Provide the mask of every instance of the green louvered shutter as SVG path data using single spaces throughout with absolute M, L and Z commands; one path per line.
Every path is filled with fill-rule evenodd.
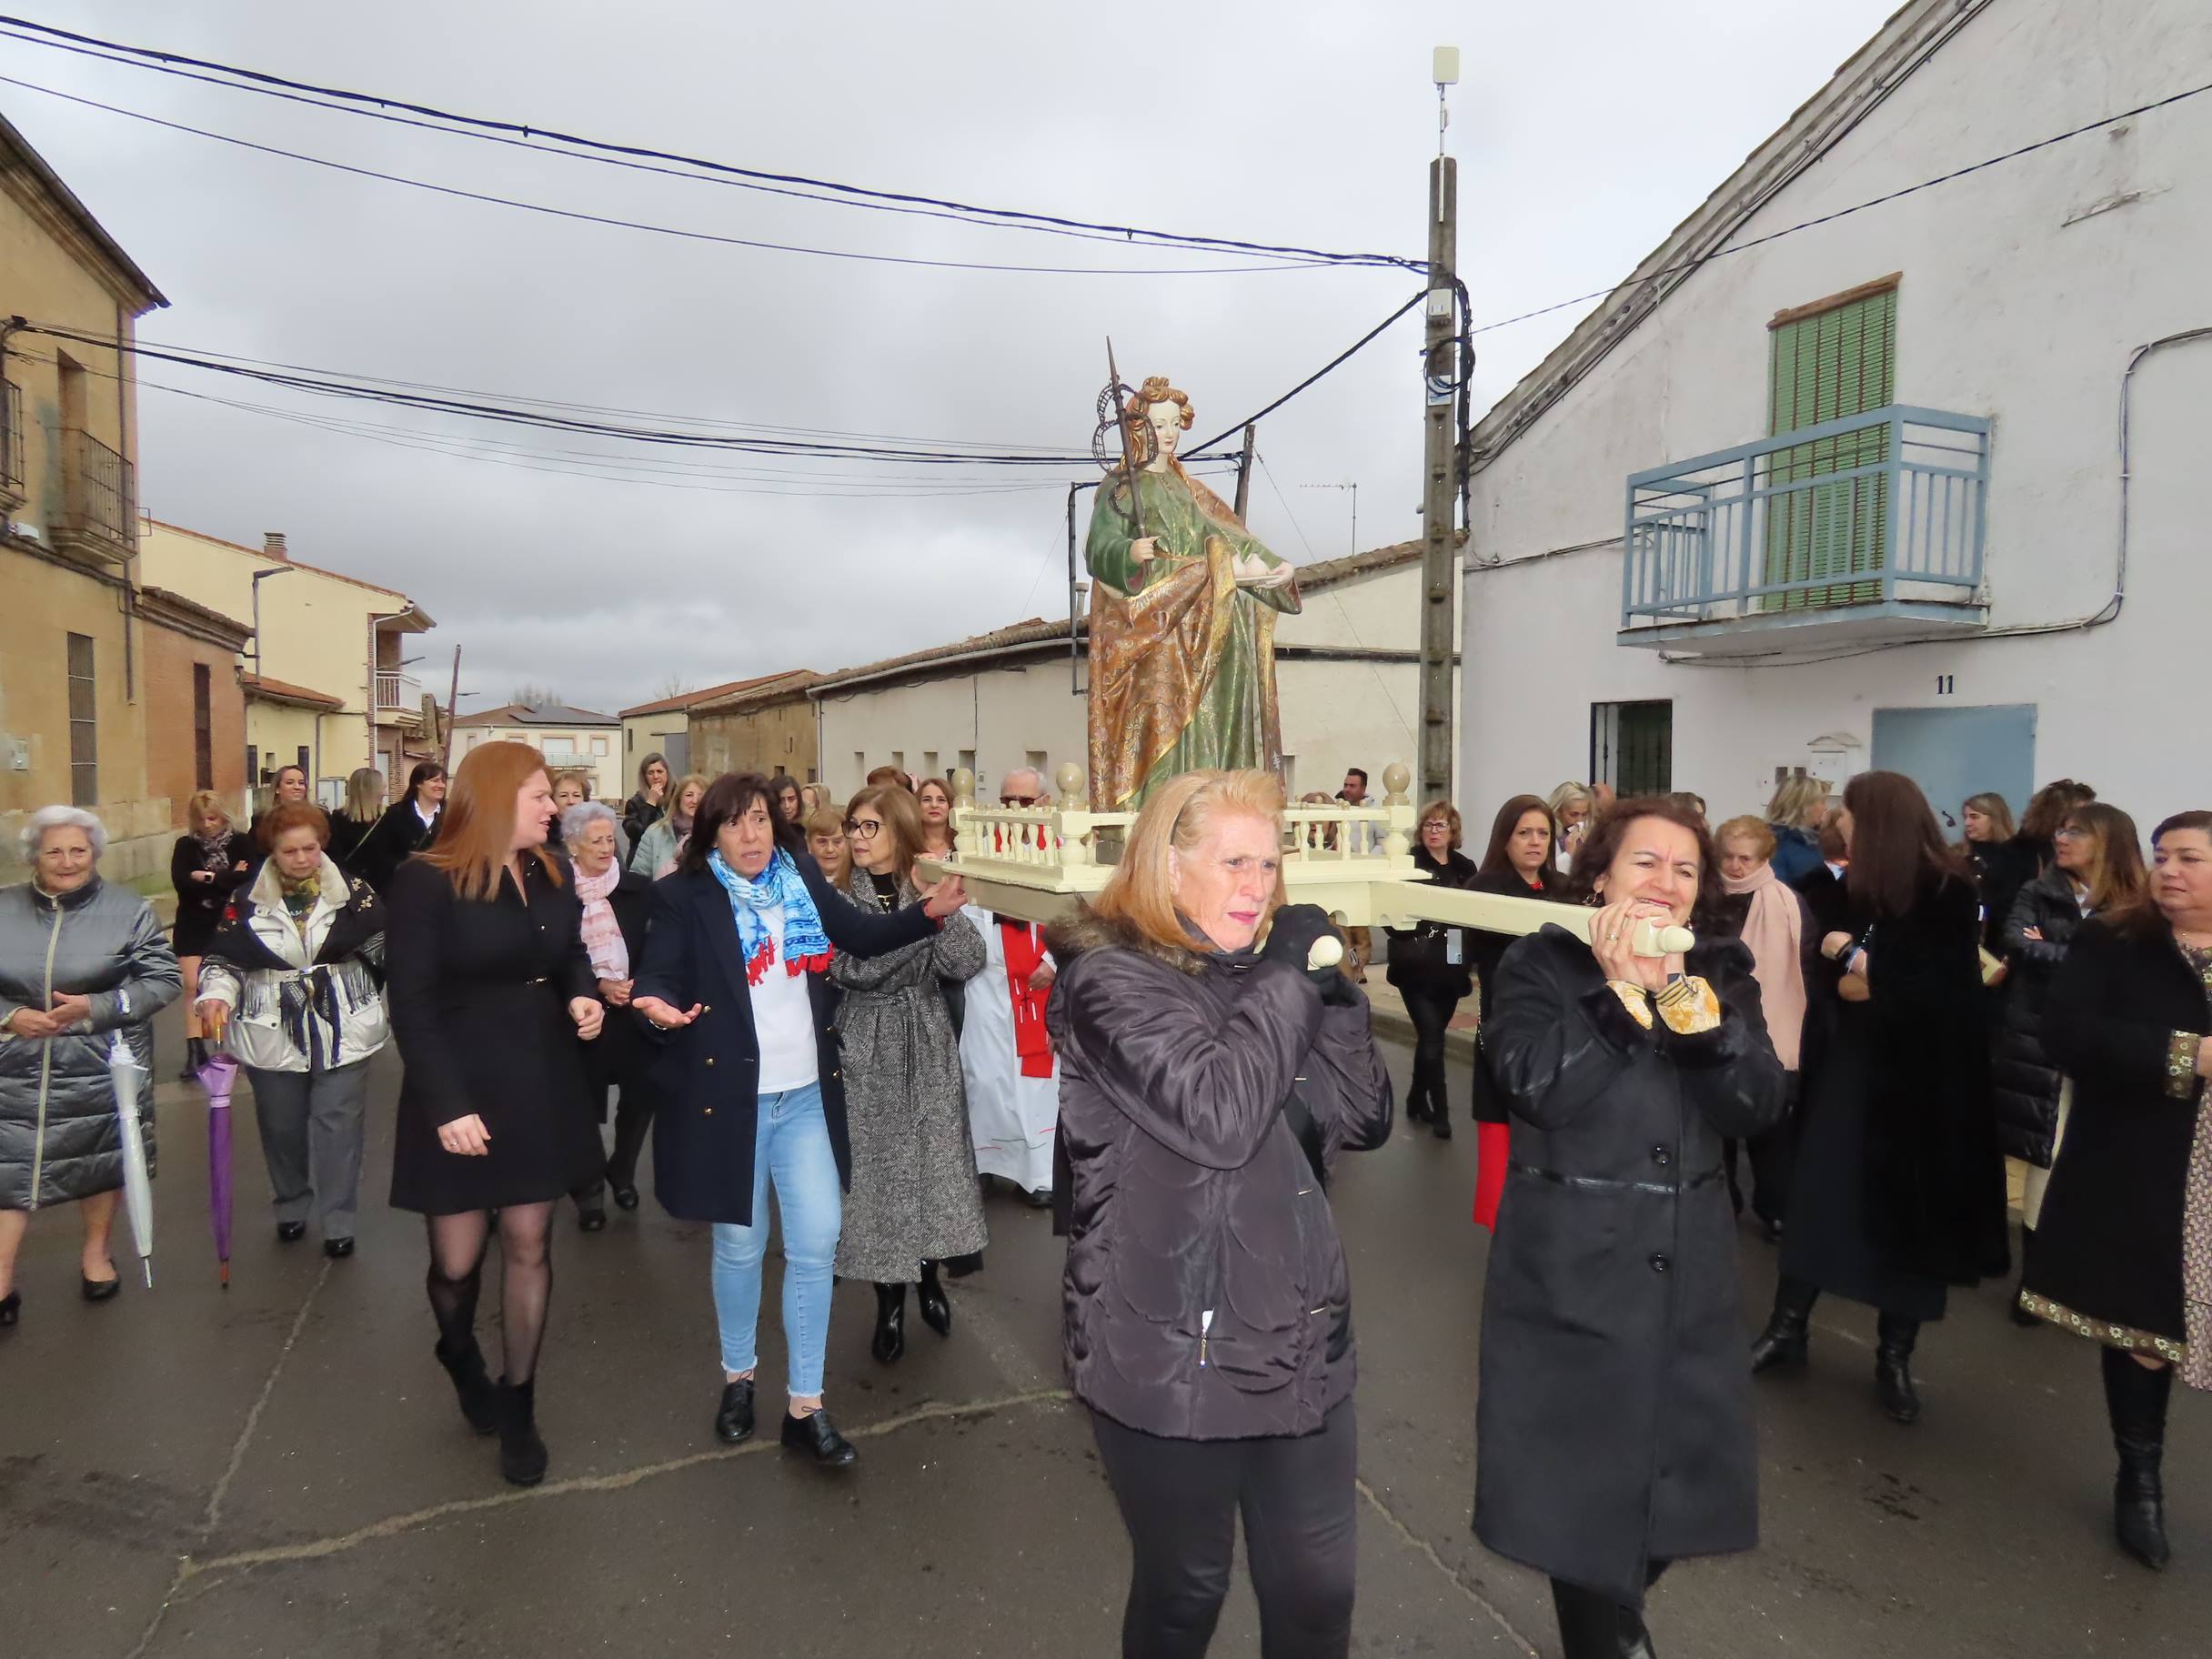
M 1881 475 L 1786 489 L 1787 485 L 1882 462 L 1888 457 L 1888 429 L 1881 427 L 1795 447 L 1770 457 L 1765 483 L 1783 493 L 1770 498 L 1765 528 L 1765 581 L 1778 582 L 1882 570 L 1885 563 L 1889 486 Z M 1771 332 L 1770 434 L 1778 435 L 1881 407 L 1894 401 L 1896 290 L 1891 288 L 1776 326 Z M 1878 583 L 1845 583 L 1763 598 L 1761 609 L 1802 608 L 1878 599 Z

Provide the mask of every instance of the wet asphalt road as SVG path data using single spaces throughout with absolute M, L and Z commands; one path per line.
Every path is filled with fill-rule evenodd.
M 994 1198 L 986 1271 L 953 1284 L 957 1325 L 949 1342 L 912 1322 L 906 1360 L 887 1371 L 866 1354 L 873 1298 L 865 1285 L 840 1289 L 830 1342 L 829 1403 L 862 1454 L 841 1479 L 786 1460 L 773 1441 L 728 1450 L 709 1431 L 719 1384 L 703 1230 L 642 1209 L 588 1238 L 564 1206 L 539 1411 L 553 1464 L 546 1485 L 520 1493 L 498 1481 L 492 1443 L 468 1435 L 432 1357 L 419 1223 L 382 1206 L 397 1064 L 384 1058 L 373 1092 L 369 1186 L 357 1256 L 341 1263 L 274 1240 L 250 1109 L 239 1113 L 234 1286 L 218 1291 L 206 1230 L 204 1115 L 194 1089 L 161 1089 L 157 1280 L 100 1307 L 77 1299 L 75 1213 L 35 1217 L 18 1272 L 25 1318 L 0 1349 L 0 1655 L 90 1656 L 498 1654 L 1010 1655 L 1115 1653 L 1127 1549 L 1081 1413 L 1061 1392 L 1058 1254 L 1045 1214 Z M 1753 1555 L 1679 1567 L 1654 1596 L 1650 1619 L 1664 1655 L 2199 1654 L 2212 1644 L 2212 1409 L 2179 1397 L 2167 1471 L 2175 1566 L 2153 1576 L 2109 1543 L 2109 1472 L 2095 1352 L 2056 1331 L 2014 1329 L 1995 1285 L 1962 1297 L 1921 1348 L 1925 1419 L 1909 1431 L 1878 1417 L 1870 1400 L 1872 1313 L 1825 1302 L 1811 1375 L 1760 1389 L 1765 1545 Z M 1354 1651 L 1365 1654 L 1555 1654 L 1543 1581 L 1483 1552 L 1469 1534 L 1476 1339 L 1484 1237 L 1471 1226 L 1472 1135 L 1443 1145 L 1402 1126 L 1390 1145 L 1342 1166 L 1333 1196 L 1351 1256 L 1362 1362 L 1361 1562 Z M 1239 1584 L 1212 1651 L 1257 1652 L 1250 1591 Z M 1771 1288 L 1772 1252 L 1743 1235 L 1747 1330 Z M 763 1423 L 779 1408 L 780 1334 L 763 1319 Z M 176 1066 L 174 1010 L 163 1024 L 165 1075 Z

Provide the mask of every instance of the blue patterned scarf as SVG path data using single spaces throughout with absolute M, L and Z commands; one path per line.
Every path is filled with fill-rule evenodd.
M 732 870 L 718 850 L 708 854 L 708 868 L 728 892 L 739 934 L 749 984 L 759 984 L 769 965 L 780 956 L 789 976 L 827 970 L 834 954 L 809 890 L 791 857 L 779 848 L 759 877 L 749 880 Z M 783 911 L 781 940 L 769 937 L 762 912 L 779 906 Z

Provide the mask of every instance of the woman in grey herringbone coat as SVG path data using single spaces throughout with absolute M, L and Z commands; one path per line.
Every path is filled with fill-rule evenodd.
M 982 1250 L 986 1235 L 957 1043 L 940 984 L 973 978 L 986 962 L 983 941 L 965 916 L 953 915 L 933 937 L 870 960 L 837 955 L 828 977 L 844 994 L 835 1020 L 840 1040 L 852 1169 L 835 1264 L 840 1277 L 876 1283 L 880 1312 L 870 1352 L 887 1364 L 902 1353 L 906 1286 L 919 1280 L 920 1316 L 941 1335 L 949 1335 L 952 1313 L 937 1272 L 938 1262 Z M 913 865 L 922 843 L 922 825 L 911 794 L 894 785 L 865 789 L 852 799 L 847 822 L 854 864 L 846 890 L 864 910 L 889 911 L 920 902 Z

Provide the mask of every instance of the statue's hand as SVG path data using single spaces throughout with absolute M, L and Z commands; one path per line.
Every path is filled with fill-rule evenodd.
M 1138 564 L 1149 563 L 1161 557 L 1155 538 L 1146 537 L 1133 539 L 1130 544 L 1129 556 L 1131 561 Z

